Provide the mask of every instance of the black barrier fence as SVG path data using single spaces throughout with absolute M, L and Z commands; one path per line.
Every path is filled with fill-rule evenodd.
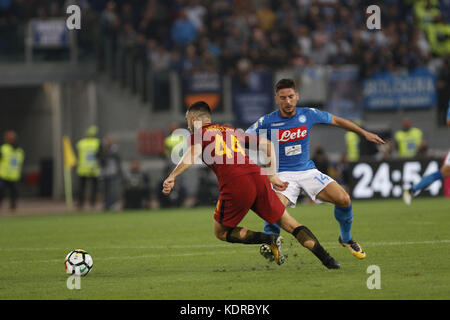
M 402 159 L 379 161 L 356 162 L 351 164 L 349 185 L 350 193 L 353 199 L 392 198 L 398 198 L 402 196 L 403 188 L 408 188 L 420 181 L 423 176 L 430 174 L 438 170 L 441 166 L 442 158 L 433 157 L 431 158 L 409 159 Z M 444 193 L 444 183 L 440 180 L 435 182 L 421 192 L 420 196 L 442 196 Z

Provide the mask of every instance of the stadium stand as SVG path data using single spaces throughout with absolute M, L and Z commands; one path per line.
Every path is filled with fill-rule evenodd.
M 8 0 L 2 2 L 0 9 L 2 39 L 1 43 L 2 55 L 12 55 L 20 53 L 23 48 L 23 26 L 29 19 L 57 17 L 66 14 L 64 9 L 68 2 L 80 5 L 83 13 L 83 27 L 79 41 L 86 54 L 95 52 L 97 41 L 93 29 L 97 29 L 106 38 L 148 60 L 153 68 L 191 71 L 196 70 L 218 70 L 229 73 L 235 72 L 240 60 L 250 60 L 253 68 L 269 70 L 315 64 L 325 64 L 340 65 L 350 63 L 359 63 L 366 72 L 396 68 L 412 68 L 429 63 L 432 54 L 439 55 L 449 54 L 448 41 L 440 41 L 436 35 L 437 29 L 447 30 L 450 17 L 448 3 L 435 1 L 370 1 L 370 4 L 379 5 L 383 14 L 383 27 L 381 32 L 372 32 L 366 28 L 364 11 L 369 1 L 288 1 L 201 0 L 137 1 L 95 1 L 91 0 L 67 1 Z
M 31 66 L 48 63 L 48 68 L 58 69 L 56 61 L 73 61 L 71 72 L 84 63 L 96 63 L 95 84 L 91 84 L 98 98 L 97 114 L 97 122 L 101 133 L 113 132 L 125 162 L 138 158 L 150 159 L 149 169 L 159 172 L 164 168 L 163 142 L 169 123 L 182 121 L 186 103 L 201 96 L 215 102 L 219 122 L 243 126 L 249 123 L 239 109 L 232 93 L 242 90 L 244 96 L 256 82 L 262 85 L 265 74 L 270 74 L 269 91 L 274 80 L 287 73 L 300 82 L 303 106 L 315 105 L 331 112 L 344 111 L 354 120 L 361 117 L 369 128 L 392 137 L 406 113 L 423 131 L 429 147 L 429 154 L 440 156 L 445 148 L 442 128 L 449 98 L 450 12 L 449 1 L 425 0 L 416 1 L 406 0 L 368 1 L 346 0 L 166 0 L 109 0 L 2 0 L 0 4 L 0 62 L 6 69 L 19 64 L 25 76 L 28 72 L 25 66 L 32 61 Z M 431 102 L 412 111 L 405 109 L 376 110 L 363 107 L 372 97 L 349 98 L 355 91 L 334 86 L 347 76 L 347 66 L 352 66 L 359 97 L 364 83 L 378 75 L 410 75 L 425 69 L 433 74 L 436 84 Z M 82 10 L 82 28 L 76 31 L 76 46 L 59 49 L 35 49 L 30 57 L 27 39 L 36 35 L 30 32 L 30 21 L 67 17 L 66 9 L 69 4 L 77 4 Z M 324 145 L 323 141 L 334 129 L 318 128 L 311 143 L 324 147 L 331 160 L 337 163 L 346 147 L 343 132 L 336 135 L 339 141 L 334 145 Z M 366 8 L 370 5 L 379 5 L 382 16 L 382 30 L 368 30 Z M 190 92 L 187 84 L 196 82 L 198 78 L 209 85 L 219 83 L 216 89 L 205 92 Z M 377 151 L 361 145 L 369 159 L 379 159 L 397 155 L 390 152 L 374 158 Z M 40 160 L 26 159 L 25 174 L 36 175 L 35 168 Z M 75 142 L 86 123 L 81 122 L 68 128 Z M 89 102 L 91 89 L 83 88 L 65 92 L 82 92 Z M 334 98 L 334 89 L 347 92 Z M 247 111 L 253 117 L 264 112 Z M 357 116 L 347 110 L 359 109 Z M 155 176 L 151 181 L 159 181 L 161 177 Z M 9 74 L 18 74 L 12 68 Z M 251 72 L 259 76 L 250 78 Z M 7 125 L 0 121 L 1 129 Z M 50 152 L 45 159 L 55 155 Z

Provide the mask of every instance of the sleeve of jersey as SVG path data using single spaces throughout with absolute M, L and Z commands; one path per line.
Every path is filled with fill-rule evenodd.
M 314 123 L 319 123 L 330 124 L 332 120 L 332 116 L 331 113 L 319 110 L 314 108 L 310 108 L 310 116 L 312 119 Z
M 246 133 L 255 135 L 259 134 L 257 133 L 258 129 L 258 122 L 256 122 L 250 126 L 245 132 Z
M 245 132 L 250 134 L 257 135 L 259 134 L 259 130 L 263 128 L 265 124 L 265 118 L 264 116 L 260 118 L 248 128 Z
M 448 107 L 446 119 L 447 121 L 450 120 L 450 103 L 449 101 L 449 106 Z

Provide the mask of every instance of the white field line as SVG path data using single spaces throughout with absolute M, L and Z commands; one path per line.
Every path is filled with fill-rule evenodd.
M 229 247 L 232 245 L 227 243 L 228 244 L 210 244 L 188 245 L 159 245 L 137 246 L 113 246 L 89 247 L 90 250 L 94 250 L 98 249 L 102 250 L 113 249 L 184 249 L 207 248 L 222 248 Z M 378 242 L 364 242 L 364 246 L 403 245 L 428 244 L 450 243 L 450 240 L 445 239 L 443 240 L 417 241 L 410 241 Z M 29 248 L 20 247 L 18 248 L 0 248 L 0 252 L 3 251 L 52 251 L 67 250 L 67 248 L 57 247 Z M 336 242 L 321 242 L 324 246 L 329 247 L 342 247 L 336 244 Z
M 136 259 L 149 258 L 180 257 L 206 255 L 237 254 L 240 251 L 232 250 L 228 250 L 224 251 L 181 253 L 170 253 L 154 254 L 130 256 L 111 256 L 102 258 L 102 260 Z M 185 245 L 163 246 L 119 246 L 97 247 L 92 247 L 91 249 L 142 249 L 184 249 L 207 248 L 221 248 L 230 247 L 230 244 L 218 244 L 214 245 Z M 449 244 L 450 240 L 435 240 L 433 241 L 407 241 L 385 242 L 372 242 L 364 243 L 365 248 L 377 246 L 417 245 L 440 244 Z M 57 263 L 63 261 L 63 259 L 39 260 L 6 260 L 5 255 L 0 263 L 0 265 L 4 265 L 20 263 Z M 66 248 L 0 248 L 0 251 L 20 251 L 18 250 L 29 251 L 56 250 L 61 251 L 66 250 Z M 342 246 L 329 242 L 322 242 L 326 248 L 337 248 Z M 238 249 L 249 249 L 254 250 L 255 246 L 243 246 Z
M 134 256 L 115 256 L 103 257 L 101 261 L 114 260 L 139 259 L 150 258 L 180 257 L 204 255 L 214 255 L 233 254 L 237 254 L 240 252 L 233 250 L 228 250 L 226 251 L 220 251 L 196 253 L 189 253 L 167 254 L 153 254 Z M 63 264 L 65 259 L 51 259 L 49 260 L 42 260 L 20 261 L 17 260 L 13 261 L 4 261 L 0 262 L 0 265 L 12 264 L 23 263 L 34 263 L 32 264 L 41 263 L 59 263 Z
M 111 246 L 93 247 L 89 247 L 90 250 L 94 249 L 100 249 L 104 250 L 105 249 L 183 249 L 206 248 L 229 247 L 229 244 L 204 244 L 202 245 L 160 245 L 138 246 Z M 42 248 L 0 248 L 0 252 L 3 251 L 48 251 L 67 250 L 67 248 L 47 247 Z

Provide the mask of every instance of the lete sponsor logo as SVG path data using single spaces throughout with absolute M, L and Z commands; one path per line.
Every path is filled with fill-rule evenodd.
M 304 139 L 307 137 L 307 128 L 306 126 L 302 126 L 300 127 L 283 130 L 280 130 L 278 136 L 278 140 L 280 143 L 284 143 L 292 141 L 296 141 Z

